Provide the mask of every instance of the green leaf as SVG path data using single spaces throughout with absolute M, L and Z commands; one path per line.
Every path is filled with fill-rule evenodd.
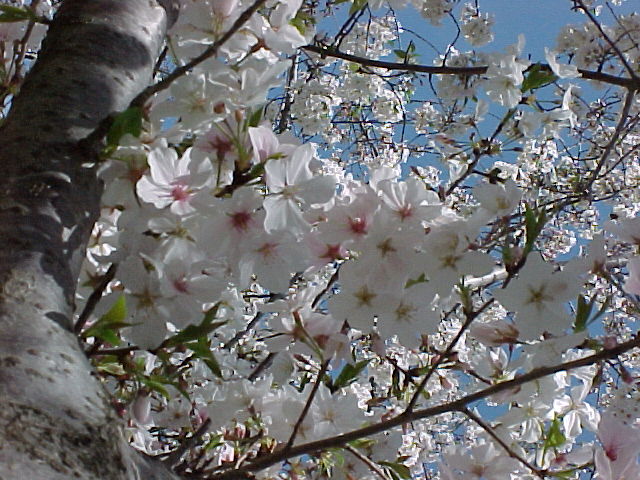
M 132 325 L 124 321 L 127 317 L 127 311 L 125 295 L 121 295 L 114 303 L 108 311 L 96 322 L 90 327 L 82 332 L 82 338 L 86 338 L 93 337 L 98 338 L 115 346 L 119 345 L 121 341 L 117 334 L 117 330 Z
M 112 306 L 101 318 L 98 323 L 102 322 L 110 324 L 119 323 L 124 321 L 127 317 L 127 312 L 126 299 L 124 293 L 116 300 Z
M 592 311 L 593 305 L 593 300 L 587 304 L 587 302 L 582 294 L 578 295 L 576 311 L 576 317 L 574 325 L 574 332 L 577 333 L 585 330 L 587 323 Z
M 117 376 L 125 375 L 127 373 L 117 357 L 114 355 L 108 355 L 101 359 L 96 365 L 96 369 L 100 372 L 102 372 Z
M 400 49 L 394 49 L 393 51 L 395 55 L 401 59 L 406 59 L 407 55 L 407 51 Z
M 405 465 L 400 463 L 382 461 L 380 462 L 376 462 L 390 469 L 398 475 L 402 479 L 411 479 L 411 472 L 409 468 Z
M 140 381 L 147 387 L 151 390 L 158 392 L 168 400 L 172 399 L 169 393 L 165 387 L 165 385 L 172 385 L 173 383 L 167 379 L 163 377 L 156 375 L 151 376 L 144 376 L 140 377 Z
M 408 279 L 405 285 L 405 289 L 408 289 L 417 284 L 422 283 L 426 283 L 427 281 L 425 273 L 421 273 L 417 278 L 413 279 Z
M 265 163 L 258 163 L 252 167 L 248 174 L 249 178 L 254 179 L 261 177 L 264 174 L 265 170 Z
M 546 222 L 546 214 L 543 208 L 539 210 L 532 208 L 527 205 L 525 211 L 525 219 L 526 239 L 524 255 L 526 256 L 533 249 L 535 241 L 541 232 Z
M 508 244 L 506 244 L 502 247 L 501 251 L 503 263 L 506 265 L 510 265 L 512 264 L 514 259 L 513 252 L 511 248 Z
M 561 423 L 560 419 L 556 417 L 551 423 L 548 431 L 545 437 L 545 441 L 544 446 L 545 450 L 549 448 L 554 448 L 562 446 L 566 442 L 566 438 L 561 429 Z
M 602 316 L 609 307 L 611 298 L 608 297 L 596 313 L 592 317 L 593 308 L 595 305 L 596 299 L 595 295 L 587 304 L 586 298 L 579 294 L 577 302 L 576 317 L 574 325 L 574 332 L 577 333 L 583 331 L 592 323 Z
M 248 120 L 248 126 L 251 127 L 258 127 L 263 117 L 263 111 L 262 107 L 257 109 L 252 113 Z
M 16 22 L 28 20 L 32 20 L 36 21 L 37 19 L 36 15 L 28 8 L 23 8 L 7 5 L 0 5 L 0 22 L 8 23 L 9 22 Z
M 306 25 L 304 19 L 303 19 L 299 17 L 295 17 L 290 20 L 289 23 L 298 30 L 299 33 L 304 36 L 306 33 Z
M 352 15 L 362 9 L 367 5 L 368 1 L 369 0 L 354 0 L 352 6 L 351 6 L 349 11 L 349 15 Z
M 142 109 L 139 107 L 132 107 L 117 114 L 107 134 L 107 146 L 113 148 L 117 147 L 122 137 L 126 134 L 130 134 L 135 137 L 139 137 L 142 131 Z
M 521 86 L 521 91 L 525 92 L 529 90 L 533 91 L 534 90 L 552 82 L 559 78 L 551 72 L 544 70 L 542 70 L 540 64 L 534 64 L 529 70 Z
M 343 368 L 338 376 L 334 379 L 330 388 L 331 391 L 334 392 L 342 388 L 347 386 L 355 381 L 357 377 L 364 369 L 368 364 L 370 360 L 363 360 L 353 364 L 346 364 Z
M 203 338 L 198 339 L 200 340 L 183 344 L 193 352 L 195 356 L 203 361 L 215 376 L 219 378 L 223 377 L 221 369 L 217 360 L 211 349 L 210 342 Z
M 223 435 L 219 434 L 211 437 L 209 441 L 204 445 L 204 450 L 207 451 L 217 447 L 224 444 Z
M 166 339 L 163 343 L 163 347 L 174 347 L 196 340 L 206 340 L 209 334 L 221 326 L 227 323 L 227 321 L 213 321 L 217 312 L 217 308 L 213 308 L 206 313 L 201 323 L 197 325 L 189 325 L 172 337 Z

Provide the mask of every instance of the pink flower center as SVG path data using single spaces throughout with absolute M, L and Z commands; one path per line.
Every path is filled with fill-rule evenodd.
M 176 279 L 172 282 L 173 286 L 176 290 L 177 291 L 181 293 L 188 293 L 188 283 L 184 277 L 179 277 L 181 278 Z
M 343 257 L 341 250 L 341 244 L 335 244 L 333 245 L 326 245 L 326 250 L 324 254 L 319 258 L 334 260 L 342 259 Z
M 351 232 L 355 234 L 362 235 L 367 233 L 368 226 L 365 218 L 358 217 L 354 218 L 349 217 L 349 225 Z
M 175 184 L 171 191 L 171 195 L 174 200 L 179 202 L 188 200 L 189 196 L 189 192 L 186 186 L 182 184 Z
M 409 217 L 413 216 L 413 208 L 409 205 L 403 205 L 397 212 L 400 217 L 402 221 Z
M 208 147 L 209 151 L 215 151 L 219 159 L 224 159 L 227 153 L 232 150 L 232 145 L 231 141 L 225 138 L 220 136 L 216 136 L 209 141 Z
M 245 210 L 241 212 L 237 212 L 230 215 L 232 227 L 238 231 L 247 231 L 251 220 L 251 214 Z
M 605 448 L 605 453 L 608 458 L 612 461 L 616 461 L 617 459 L 617 449 L 614 445 L 609 447 Z
M 256 250 L 263 258 L 265 260 L 276 255 L 276 248 L 278 245 L 274 243 L 266 243 Z

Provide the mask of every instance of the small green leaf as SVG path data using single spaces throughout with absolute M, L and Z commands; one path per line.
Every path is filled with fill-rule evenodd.
M 204 450 L 207 451 L 217 447 L 224 444 L 225 443 L 223 440 L 223 435 L 219 434 L 211 437 L 209 441 L 204 445 Z
M 100 372 L 108 373 L 115 376 L 119 376 L 123 375 L 127 373 L 122 365 L 118 359 L 115 355 L 108 355 L 101 359 L 100 362 L 96 364 L 96 369 Z
M 166 339 L 163 343 L 163 347 L 176 347 L 195 340 L 206 340 L 209 334 L 226 323 L 226 320 L 216 322 L 212 321 L 215 317 L 215 312 L 207 312 L 199 325 L 190 325 L 184 328 L 172 337 Z
M 577 302 L 576 317 L 574 325 L 574 332 L 577 333 L 583 331 L 592 323 L 602 316 L 608 308 L 610 304 L 610 297 L 608 297 L 596 313 L 592 317 L 593 308 L 596 302 L 596 298 L 595 296 L 587 303 L 586 298 L 579 294 Z
M 400 49 L 394 49 L 393 51 L 396 56 L 404 60 L 407 56 L 407 51 Z
M 409 468 L 405 465 L 400 463 L 382 461 L 378 464 L 385 466 L 394 472 L 402 479 L 411 479 L 411 472 Z
M 195 356 L 203 361 L 215 376 L 222 379 L 223 375 L 220 366 L 216 358 L 211 349 L 210 342 L 203 338 L 198 339 L 200 340 L 183 344 L 193 352 Z
M 251 114 L 248 120 L 248 126 L 251 127 L 258 127 L 263 117 L 263 108 L 259 108 Z
M 120 345 L 120 339 L 117 335 L 117 330 L 132 325 L 124 321 L 127 317 L 126 297 L 122 294 L 114 303 L 111 307 L 98 321 L 82 332 L 82 338 L 86 338 L 93 337 L 98 338 L 115 346 Z
M 198 325 L 190 325 L 186 327 L 174 336 L 169 338 L 164 342 L 164 346 L 169 347 L 173 347 L 190 342 L 195 340 L 204 339 L 212 332 L 221 326 L 227 323 L 226 321 L 210 322 L 205 321 Z
M 22 8 L 9 5 L 0 5 L 0 22 L 8 23 L 9 22 L 16 22 L 28 20 L 32 20 L 36 21 L 37 19 L 36 15 L 28 8 Z
M 367 5 L 368 1 L 369 0 L 354 0 L 352 6 L 351 6 L 349 11 L 349 15 L 352 15 L 362 9 Z
M 343 368 L 338 376 L 334 379 L 330 388 L 331 391 L 334 392 L 342 388 L 347 386 L 355 381 L 357 377 L 364 369 L 368 364 L 370 360 L 363 360 L 353 364 L 346 364 Z
M 561 429 L 561 421 L 556 417 L 551 423 L 548 431 L 546 435 L 544 446 L 545 450 L 549 448 L 554 448 L 562 446 L 566 442 L 566 438 Z
M 142 109 L 139 107 L 132 107 L 121 112 L 116 115 L 108 133 L 107 134 L 107 145 L 112 148 L 117 147 L 122 137 L 126 134 L 130 134 L 135 137 L 139 137 L 142 131 Z
M 587 321 L 590 317 L 593 306 L 593 302 L 587 303 L 584 296 L 580 294 L 577 299 L 576 316 L 574 326 L 574 332 L 577 333 L 585 330 L 587 323 Z
M 527 205 L 525 211 L 525 219 L 526 239 L 524 255 L 526 256 L 533 249 L 535 242 L 546 222 L 546 214 L 543 208 L 538 210 Z
M 102 316 L 98 323 L 102 322 L 110 324 L 123 322 L 127 316 L 127 311 L 126 300 L 125 295 L 121 295 L 114 303 L 110 309 Z
M 258 163 L 252 167 L 248 174 L 249 178 L 254 179 L 261 177 L 264 173 L 265 169 L 265 163 Z
M 173 383 L 168 380 L 159 376 L 155 375 L 153 376 L 144 376 L 140 377 L 140 381 L 148 388 L 159 393 L 163 396 L 168 400 L 171 398 L 168 392 L 164 385 L 170 385 Z
M 545 70 L 542 70 L 540 64 L 534 64 L 529 70 L 521 86 L 521 91 L 525 92 L 529 90 L 534 90 L 552 82 L 558 79 L 554 74 Z
M 299 17 L 295 17 L 288 22 L 297 29 L 300 34 L 304 36 L 306 32 L 306 27 L 305 23 L 303 19 Z
M 405 289 L 408 289 L 417 284 L 422 283 L 426 283 L 427 281 L 425 273 L 421 273 L 417 278 L 413 279 L 408 279 L 405 285 Z

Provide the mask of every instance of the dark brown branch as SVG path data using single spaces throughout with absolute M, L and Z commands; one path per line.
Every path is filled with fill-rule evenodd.
M 88 320 L 89 317 L 93 312 L 96 306 L 102 297 L 104 291 L 108 285 L 114 278 L 117 268 L 117 264 L 110 264 L 110 266 L 104 275 L 103 275 L 98 284 L 87 300 L 84 308 L 74 326 L 74 333 L 79 334 Z
M 329 448 L 340 447 L 352 441 L 386 431 L 410 422 L 418 420 L 461 410 L 474 402 L 481 400 L 504 391 L 516 388 L 528 382 L 562 371 L 566 371 L 590 365 L 606 359 L 614 358 L 635 348 L 640 347 L 640 334 L 632 339 L 609 349 L 603 349 L 595 354 L 575 360 L 551 366 L 536 368 L 511 380 L 502 382 L 450 402 L 423 409 L 410 412 L 405 412 L 391 419 L 343 434 L 295 446 L 286 451 L 282 450 L 265 456 L 237 470 L 231 470 L 212 476 L 211 480 L 233 480 L 247 472 L 258 471 L 290 458 L 323 450 Z
M 583 2 L 582 0 L 573 0 L 577 5 L 579 9 L 583 11 L 598 30 L 607 43 L 609 44 L 631 77 L 636 81 L 639 79 L 633 68 L 628 62 L 616 43 L 609 37 L 602 27 L 600 23 L 589 9 Z
M 306 45 L 303 49 L 307 51 L 316 53 L 323 57 L 329 57 L 342 59 L 365 66 L 383 68 L 389 70 L 393 70 L 431 74 L 438 75 L 458 75 L 462 76 L 481 75 L 487 72 L 488 66 L 459 67 L 443 66 L 433 66 L 392 62 L 370 59 L 341 52 L 337 50 L 313 45 Z M 579 69 L 578 71 L 584 79 L 592 80 L 622 87 L 631 90 L 640 90 L 640 80 L 633 78 L 619 77 L 601 72 Z M 551 72 L 551 67 L 547 64 L 537 64 L 542 69 Z

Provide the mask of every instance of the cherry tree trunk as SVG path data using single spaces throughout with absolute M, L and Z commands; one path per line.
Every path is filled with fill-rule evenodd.
M 99 212 L 101 186 L 96 177 L 97 147 L 81 141 L 109 114 L 126 109 L 132 98 L 148 85 L 168 25 L 176 18 L 171 0 L 64 0 L 51 25 L 38 57 L 0 130 L 0 370 L 0 479 L 5 480 L 111 479 L 116 480 L 174 478 L 170 473 L 134 453 L 123 440 L 120 420 L 116 418 L 72 330 L 75 285 L 89 235 Z

